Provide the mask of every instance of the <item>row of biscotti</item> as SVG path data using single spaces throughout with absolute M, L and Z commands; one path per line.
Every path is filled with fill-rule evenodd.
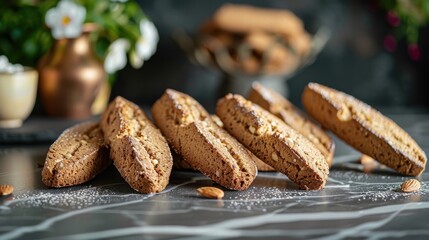
M 262 161 L 272 168 L 285 174 L 303 189 L 322 189 L 326 182 L 329 168 L 325 158 L 317 148 L 308 140 L 285 123 L 270 113 L 240 96 L 229 94 L 218 101 L 216 113 L 222 122 L 225 130 L 239 141 L 235 145 L 240 146 L 240 142 L 256 156 L 256 162 Z M 196 166 L 194 162 L 201 164 L 201 159 L 205 160 L 211 153 L 202 149 L 202 144 L 193 140 L 194 136 L 177 134 L 175 136 L 176 131 L 189 133 L 191 126 L 198 129 L 201 134 L 207 134 L 210 138 L 206 136 L 202 141 L 210 146 L 214 146 L 215 151 L 222 150 L 222 145 L 216 146 L 218 141 L 226 146 L 230 145 L 224 140 L 227 135 L 223 129 L 216 125 L 206 111 L 193 99 L 189 96 L 172 90 L 167 90 L 163 97 L 155 103 L 152 113 L 155 121 L 172 146 L 192 168 L 200 170 L 200 166 Z M 221 172 L 230 165 L 223 163 L 217 165 L 217 159 L 204 162 L 208 164 L 214 163 L 215 165 L 208 168 L 204 173 L 216 181 L 220 177 L 225 180 L 225 175 Z M 164 118 L 169 115 L 174 116 L 181 115 L 180 120 L 175 123 Z M 240 156 L 234 149 L 227 149 L 233 158 Z M 181 145 L 190 143 L 190 149 Z M 205 124 L 199 128 L 193 125 Z M 185 151 L 193 152 L 194 156 L 190 155 Z M 170 111 L 178 111 L 175 113 L 166 114 Z M 236 142 L 233 138 L 227 137 L 232 141 Z M 224 133 L 223 137 L 217 133 Z M 243 156 L 247 151 L 242 151 Z M 241 161 L 248 159 L 252 160 L 247 157 Z M 220 184 L 225 186 L 225 182 Z
M 42 174 L 42 180 L 45 185 L 52 187 L 62 187 L 75 185 L 83 183 L 91 179 L 110 165 L 112 161 L 126 182 L 136 191 L 147 193 L 160 192 L 168 185 L 172 167 L 172 157 L 168 144 L 160 132 L 137 105 L 118 96 L 108 107 L 103 114 L 100 122 L 90 122 L 79 124 L 63 132 L 60 136 L 51 146 L 48 152 Z
M 218 126 L 200 104 L 188 95 L 172 90 L 167 90 L 163 96 L 153 105 L 152 113 L 155 121 L 162 133 L 152 124 L 139 107 L 120 97 L 116 98 L 108 107 L 102 116 L 101 123 L 85 123 L 66 130 L 50 148 L 42 174 L 43 182 L 49 186 L 58 187 L 74 185 L 87 181 L 103 170 L 111 162 L 105 153 L 105 143 L 109 146 L 111 159 L 123 177 L 134 190 L 147 193 L 161 191 L 167 186 L 172 166 L 172 158 L 164 135 L 174 150 L 193 168 L 200 171 L 224 187 L 237 190 L 243 190 L 248 188 L 257 175 L 256 161 L 263 161 L 273 168 L 286 174 L 303 189 L 321 189 L 327 181 L 328 167 L 323 156 L 307 140 L 290 128 L 283 122 L 261 108 L 238 96 L 229 95 L 220 101 L 217 113 L 225 124 L 225 129 Z M 240 113 L 244 115 L 240 118 L 243 122 L 227 123 Z M 255 115 L 251 117 L 246 116 L 246 111 Z M 227 128 L 235 124 L 235 129 Z M 239 112 L 231 113 L 241 107 Z
M 238 95 L 228 95 L 219 101 L 216 112 L 222 121 L 224 127 L 234 138 L 216 124 L 204 109 L 192 97 L 169 89 L 155 104 L 152 109 L 155 122 L 176 152 L 180 154 L 191 167 L 202 172 L 223 186 L 231 189 L 242 190 L 248 187 L 256 176 L 255 162 L 261 160 L 276 170 L 284 173 L 303 189 L 321 189 L 326 182 L 328 171 L 328 163 L 332 163 L 333 142 L 317 125 L 308 120 L 296 108 L 280 95 L 259 85 L 254 86 L 249 98 L 285 121 L 283 121 L 249 101 Z M 117 98 L 104 113 L 101 123 L 106 141 L 110 146 L 111 157 L 123 177 L 135 189 L 142 192 L 159 192 L 167 185 L 171 167 L 171 156 L 165 140 L 137 106 L 121 98 Z M 103 144 L 101 130 L 93 124 L 92 130 L 68 130 L 51 147 L 43 173 L 45 183 L 50 186 L 64 186 L 64 180 L 70 185 L 82 182 L 86 178 L 70 171 L 80 167 L 87 172 L 86 181 L 103 169 L 103 161 L 85 143 Z M 384 148 L 361 148 L 352 144 L 364 153 L 376 156 L 379 161 L 407 175 L 418 175 L 423 171 L 426 160 L 425 154 L 411 138 L 395 124 L 372 109 L 371 116 L 378 120 L 369 122 L 376 125 L 383 124 L 388 136 L 374 138 L 371 127 L 360 128 L 361 134 L 370 138 L 360 142 L 371 140 Z M 309 84 L 303 95 L 304 105 L 310 114 L 336 133 L 340 131 L 345 132 L 355 126 L 354 122 L 361 123 L 362 107 L 370 107 L 350 97 L 349 102 L 341 98 L 344 94 L 317 84 Z M 399 147 L 388 138 L 394 133 L 399 134 L 405 145 L 394 156 L 390 149 Z M 354 112 L 347 112 L 343 108 L 335 109 L 337 98 L 341 99 L 340 103 L 353 106 Z M 384 151 L 393 159 L 394 165 L 383 157 Z M 354 136 L 347 135 L 342 137 L 348 142 L 359 143 L 358 139 L 354 141 L 346 140 Z M 82 141 L 81 138 L 89 140 L 80 144 L 63 145 Z M 338 127 L 338 119 L 347 125 Z M 318 106 L 319 111 L 314 111 L 311 106 Z M 415 156 L 403 152 L 413 152 Z M 81 135 L 71 134 L 79 131 Z M 323 99 L 316 98 L 325 95 Z M 323 92 L 330 91 L 328 95 Z
M 410 176 L 418 176 L 424 171 L 427 160 L 427 156 L 410 135 L 394 122 L 370 106 L 355 98 L 344 93 L 316 83 L 309 83 L 302 95 L 303 105 L 308 114 L 325 128 L 331 131 L 341 139 L 362 153 L 371 157 L 383 164 L 402 174 Z M 254 84 L 248 98 L 271 112 L 310 140 L 323 154 L 330 165 L 332 164 L 334 149 L 334 144 L 331 138 L 318 125 L 307 118 L 288 101 L 277 93 L 258 84 Z

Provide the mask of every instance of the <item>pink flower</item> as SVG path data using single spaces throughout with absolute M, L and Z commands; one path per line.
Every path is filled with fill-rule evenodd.
M 409 56 L 413 61 L 417 61 L 420 60 L 421 56 L 421 51 L 420 47 L 416 44 L 410 44 L 408 47 L 408 52 Z
M 390 10 L 387 14 L 387 20 L 390 25 L 396 27 L 400 25 L 401 21 L 399 17 L 396 13 L 397 12 Z
M 392 35 L 389 35 L 385 36 L 385 37 L 383 41 L 384 48 L 389 52 L 394 52 L 396 50 L 397 46 L 397 40 Z

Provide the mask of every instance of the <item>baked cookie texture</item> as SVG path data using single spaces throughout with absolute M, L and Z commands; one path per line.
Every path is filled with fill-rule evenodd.
M 309 83 L 305 89 L 302 96 L 303 106 L 311 116 L 336 135 L 359 151 L 371 157 L 402 174 L 412 176 L 418 176 L 424 171 L 427 160 L 426 155 L 410 135 L 390 119 L 384 116 L 379 112 L 361 101 L 351 96 L 344 93 L 316 83 Z
M 245 99 L 239 95 L 228 94 L 223 98 L 218 101 L 216 113 L 222 121 L 227 130 L 260 159 L 277 170 L 285 174 L 302 189 L 310 190 L 321 189 L 325 186 L 329 171 L 328 165 L 323 155 L 310 141 L 287 125 L 281 120 L 276 117 L 259 106 Z
M 156 101 L 152 108 L 152 115 L 156 123 L 172 147 L 192 168 L 201 172 L 222 186 L 234 190 L 244 190 L 248 188 L 255 178 L 257 174 L 257 169 L 253 160 L 254 156 L 234 138 L 223 129 L 213 122 L 210 116 L 200 104 L 190 96 L 174 90 L 167 89 L 160 99 Z
M 74 126 L 64 131 L 54 143 L 50 146 L 42 172 L 42 182 L 47 186 L 56 188 L 77 185 L 87 182 L 101 172 L 111 164 L 108 154 L 108 150 L 105 145 L 102 130 L 97 122 L 85 122 Z
M 248 100 L 259 105 L 260 106 L 285 122 L 289 126 L 301 134 L 313 143 L 320 151 L 324 156 L 329 166 L 331 166 L 333 162 L 333 158 L 335 150 L 335 144 L 332 138 L 316 123 L 311 120 L 301 111 L 289 101 L 281 95 L 273 90 L 265 87 L 260 84 L 255 82 L 252 87 L 248 95 Z
M 110 146 L 110 154 L 114 164 L 122 176 L 129 185 L 138 192 L 147 193 L 152 193 L 161 192 L 168 184 L 172 168 L 172 156 L 167 142 L 160 132 L 137 105 L 121 97 L 116 97 L 108 106 L 102 116 L 101 123 L 106 143 Z
M 277 171 L 269 165 L 264 162 L 255 156 L 256 155 L 251 154 L 254 159 L 254 161 L 257 167 L 258 171 L 270 172 Z M 219 127 L 224 128 L 224 125 L 220 118 L 216 115 L 215 114 L 211 115 L 212 120 L 219 126 Z

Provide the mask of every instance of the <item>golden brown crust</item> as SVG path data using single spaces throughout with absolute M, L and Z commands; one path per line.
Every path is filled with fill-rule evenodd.
M 224 124 L 226 129 L 258 157 L 263 161 L 279 171 L 287 175 L 290 180 L 298 184 L 301 189 L 321 189 L 326 184 L 329 168 L 324 157 L 316 147 L 304 137 L 288 126 L 284 122 L 255 104 L 248 101 L 239 95 L 229 94 L 218 101 L 216 112 Z
M 106 142 L 110 145 L 110 155 L 113 159 L 114 164 L 127 183 L 135 190 L 144 193 L 153 193 L 162 191 L 167 186 L 171 172 L 172 166 L 172 158 L 170 150 L 166 141 L 159 130 L 154 126 L 139 107 L 131 102 L 121 97 L 116 97 L 109 105 L 102 117 L 101 124 L 104 134 Z
M 51 146 L 48 152 L 42 172 L 42 180 L 45 185 L 51 187 L 63 187 L 81 184 L 90 180 L 110 165 L 111 161 L 108 156 L 108 152 L 104 145 L 104 140 L 102 131 L 98 123 L 94 122 L 86 122 L 74 126 L 65 130 Z
M 320 126 L 309 119 L 295 106 L 281 95 L 274 91 L 265 87 L 258 83 L 254 83 L 248 96 L 249 100 L 257 104 L 263 108 L 284 121 L 288 125 L 311 141 L 321 152 L 325 157 L 329 166 L 332 165 L 335 148 L 334 142 Z
M 243 190 L 248 188 L 256 176 L 257 172 L 256 166 L 252 159 L 252 154 L 245 149 L 240 143 L 212 121 L 209 115 L 200 104 L 188 95 L 172 90 L 168 89 L 158 101 L 153 105 L 152 114 L 155 121 L 175 151 L 183 157 L 193 168 L 201 172 L 219 184 L 227 188 L 237 190 Z
M 368 105 L 347 94 L 316 83 L 309 83 L 303 93 L 302 98 L 303 104 L 308 113 L 325 127 L 329 129 L 343 140 L 358 150 L 404 175 L 417 176 L 424 171 L 427 159 L 425 154 L 415 141 L 400 127 L 395 123 Z

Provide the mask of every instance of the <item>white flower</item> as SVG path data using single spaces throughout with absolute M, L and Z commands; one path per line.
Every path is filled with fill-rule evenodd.
M 119 70 L 123 69 L 126 65 L 127 61 L 127 58 L 126 53 L 130 46 L 129 41 L 123 38 L 114 41 L 109 47 L 107 51 L 107 54 L 104 63 L 104 68 L 108 74 L 110 74 L 114 73 Z
M 80 36 L 82 32 L 82 26 L 85 18 L 86 12 L 84 7 L 73 2 L 69 0 L 61 0 L 57 6 L 51 9 L 46 13 L 45 20 L 46 24 L 52 29 L 52 34 L 55 39 L 68 38 L 74 38 Z
M 10 74 L 24 71 L 24 67 L 20 64 L 14 64 L 10 63 L 7 57 L 3 55 L 0 55 L 0 72 L 8 73 Z
M 145 19 L 140 22 L 140 28 L 141 36 L 137 42 L 136 45 L 137 54 L 143 61 L 148 59 L 155 53 L 157 44 L 159 39 L 159 36 L 156 28 L 154 24 L 150 21 L 146 19 Z

